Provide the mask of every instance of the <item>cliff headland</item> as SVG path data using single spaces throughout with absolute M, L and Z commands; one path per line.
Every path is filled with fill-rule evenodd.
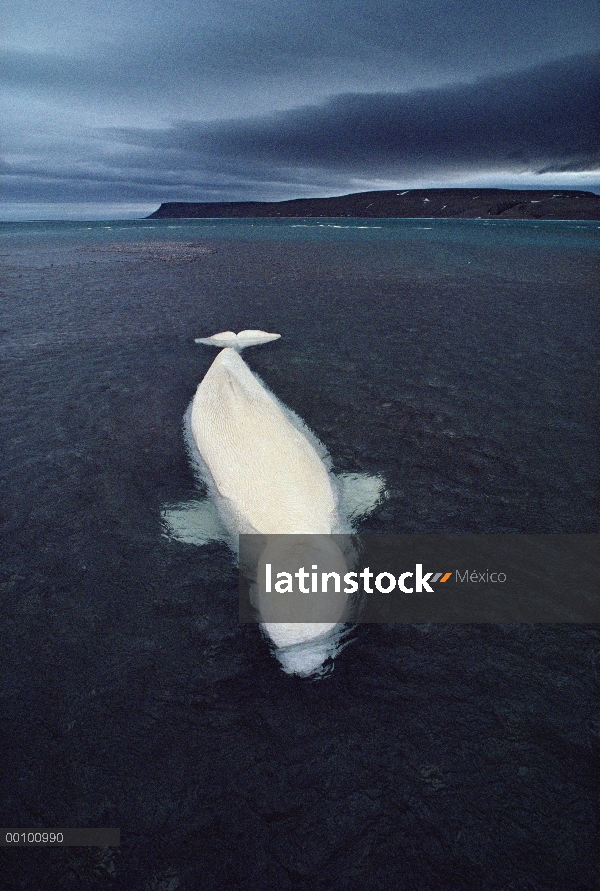
M 591 192 L 570 190 L 528 190 L 450 188 L 391 191 L 373 191 L 328 198 L 307 198 L 273 202 L 165 202 L 147 219 L 200 218 L 254 218 L 258 217 L 305 218 L 317 217 L 388 218 L 426 218 L 572 220 L 600 220 L 600 196 Z

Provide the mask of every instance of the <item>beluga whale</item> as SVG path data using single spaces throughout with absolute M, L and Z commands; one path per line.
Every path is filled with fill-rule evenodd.
M 347 567 L 348 554 L 344 554 L 333 537 L 353 532 L 353 523 L 373 510 L 384 498 L 385 481 L 380 477 L 363 474 L 334 475 L 328 451 L 298 415 L 281 402 L 250 369 L 240 354 L 243 349 L 277 340 L 281 335 L 257 330 L 246 330 L 236 333 L 229 331 L 197 339 L 195 343 L 221 348 L 199 385 L 186 414 L 184 428 L 188 450 L 199 482 L 208 492 L 208 499 L 167 506 L 162 513 L 168 536 L 200 546 L 214 539 L 226 540 L 235 553 L 239 534 L 262 536 L 293 536 L 285 554 L 291 565 L 317 565 L 343 574 Z M 338 612 L 326 621 L 268 621 L 260 622 L 284 671 L 304 676 L 318 674 L 326 661 L 333 658 L 345 644 L 344 603 L 341 598 Z M 259 561 L 261 568 L 269 561 L 273 538 L 269 538 Z M 263 594 L 259 584 L 257 598 Z

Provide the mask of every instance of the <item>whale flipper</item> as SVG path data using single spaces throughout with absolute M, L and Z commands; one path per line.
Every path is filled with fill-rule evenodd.
M 214 503 L 209 499 L 198 499 L 180 503 L 164 505 L 161 511 L 161 518 L 164 529 L 163 535 L 170 539 L 198 546 L 207 544 L 213 541 L 229 541 L 230 536 L 221 519 Z
M 165 504 L 161 511 L 161 517 L 165 530 L 163 534 L 170 539 L 194 545 L 203 545 L 215 541 L 231 543 L 231 534 L 227 529 L 213 501 L 209 498 L 201 498 L 173 504 Z M 388 496 L 385 487 L 385 481 L 381 476 L 362 474 L 341 474 L 333 477 L 338 481 L 341 493 L 338 508 L 341 520 L 341 528 L 351 528 L 359 521 L 374 511 Z
M 346 473 L 337 476 L 341 491 L 338 506 L 339 514 L 351 524 L 369 515 L 379 505 L 384 501 L 387 496 L 385 480 L 380 476 L 363 473 Z

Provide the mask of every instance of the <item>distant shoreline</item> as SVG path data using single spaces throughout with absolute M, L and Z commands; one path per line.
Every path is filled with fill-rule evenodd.
M 600 220 L 600 195 L 587 191 L 569 190 L 449 189 L 392 190 L 355 193 L 341 197 L 297 199 L 275 202 L 165 202 L 146 219 L 219 218 L 309 218 L 313 217 L 350 218 L 409 218 L 561 220 Z

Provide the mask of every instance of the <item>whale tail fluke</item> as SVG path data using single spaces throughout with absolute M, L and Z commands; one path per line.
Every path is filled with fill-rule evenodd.
M 239 352 L 246 347 L 267 343 L 280 338 L 281 334 L 269 333 L 259 330 L 245 330 L 237 333 L 229 331 L 219 333 L 207 338 L 199 338 L 195 339 L 195 343 L 219 347 L 220 348 L 232 348 Z

